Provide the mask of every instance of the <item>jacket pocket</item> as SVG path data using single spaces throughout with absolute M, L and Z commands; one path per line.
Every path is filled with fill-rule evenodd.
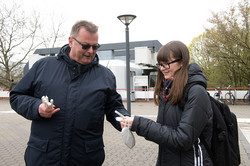
M 41 166 L 46 165 L 46 155 L 48 144 L 48 140 L 44 140 L 30 136 L 29 143 L 28 141 L 28 146 L 25 153 L 25 160 L 26 166 L 32 166 L 37 165 Z
M 42 152 L 47 152 L 48 144 L 48 140 L 43 140 L 32 136 L 31 135 L 28 143 L 28 146 L 33 148 Z
M 97 139 L 85 141 L 85 147 L 86 153 L 87 153 L 99 150 L 104 148 L 104 146 L 103 139 L 101 138 L 99 138 Z

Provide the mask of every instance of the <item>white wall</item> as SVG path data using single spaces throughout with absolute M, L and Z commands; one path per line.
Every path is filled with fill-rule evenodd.
M 153 90 L 145 91 L 139 90 L 135 90 L 135 98 L 138 99 L 153 99 L 154 90 L 153 92 Z M 233 91 L 233 95 L 237 98 L 235 99 L 243 99 L 245 94 L 247 93 L 247 90 L 235 90 L 237 91 Z M 9 91 L 5 90 L 0 90 L 0 98 L 8 98 L 9 96 Z M 126 89 L 124 88 L 125 89 L 121 89 L 116 90 L 121 94 L 122 98 L 122 99 L 126 99 L 127 98 Z M 208 91 L 213 98 L 214 94 L 217 91 L 210 90 L 212 91 Z M 222 97 L 225 98 L 225 95 L 227 91 L 222 91 Z
M 138 64 L 142 64 L 155 65 L 156 63 L 155 58 L 156 60 L 155 56 L 156 58 L 156 54 L 152 53 L 152 51 L 147 47 L 135 47 L 135 63 Z
M 9 96 L 9 91 L 5 90 L 0 90 L 0 98 L 8 98 Z
M 236 99 L 243 99 L 245 94 L 247 93 L 247 90 L 233 90 L 231 91 L 233 95 L 234 95 Z M 222 98 L 225 98 L 225 94 L 229 91 L 225 90 L 220 91 L 222 92 Z M 215 92 L 218 92 L 214 90 L 215 91 L 210 90 L 212 91 L 208 91 L 212 97 L 214 96 Z

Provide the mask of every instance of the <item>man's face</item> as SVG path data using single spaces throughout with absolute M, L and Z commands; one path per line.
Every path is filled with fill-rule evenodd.
M 79 31 L 78 36 L 74 39 L 71 35 L 69 38 L 69 45 L 71 48 L 71 50 L 69 54 L 70 58 L 81 64 L 86 65 L 92 62 L 95 57 L 97 50 L 98 49 L 94 50 L 93 47 L 91 47 L 83 50 L 82 45 L 81 45 L 76 41 L 78 41 L 84 45 L 97 45 L 98 43 L 98 33 L 93 34 L 87 31 L 83 28 L 82 27 Z

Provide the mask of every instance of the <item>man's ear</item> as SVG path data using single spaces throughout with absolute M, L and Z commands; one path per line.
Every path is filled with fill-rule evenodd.
M 70 35 L 68 39 L 70 48 L 72 47 L 73 37 L 72 38 Z

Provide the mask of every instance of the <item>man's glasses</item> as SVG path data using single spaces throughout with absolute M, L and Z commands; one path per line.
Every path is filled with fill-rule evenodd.
M 82 49 L 86 50 L 90 48 L 91 46 L 93 50 L 97 50 L 100 46 L 100 44 L 98 44 L 98 43 L 93 45 L 87 44 L 83 44 L 77 40 L 77 39 L 73 37 L 74 40 L 82 46 Z
M 166 69 L 169 69 L 170 68 L 170 64 L 177 62 L 178 62 L 182 59 L 177 59 L 168 63 L 161 63 L 163 64 L 160 63 L 156 64 L 157 68 L 161 69 L 159 68 L 162 67 Z

